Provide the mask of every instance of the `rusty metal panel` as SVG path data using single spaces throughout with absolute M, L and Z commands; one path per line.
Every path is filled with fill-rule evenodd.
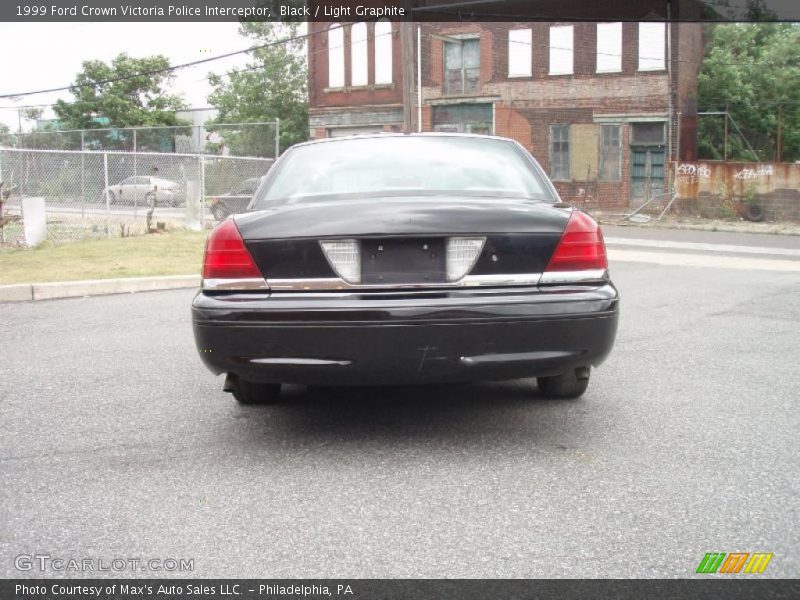
M 761 163 L 722 161 L 675 162 L 673 170 L 675 192 L 682 198 L 696 198 L 701 195 L 709 195 L 730 198 L 745 198 L 749 196 L 760 196 L 780 190 L 800 190 L 800 164 L 790 163 Z

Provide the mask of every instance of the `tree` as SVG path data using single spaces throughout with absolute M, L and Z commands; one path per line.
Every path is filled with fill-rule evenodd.
M 698 78 L 698 101 L 704 111 L 728 111 L 755 152 L 755 156 L 735 129 L 730 127 L 728 157 L 733 159 L 771 161 L 777 156 L 779 128 L 781 141 L 780 156 L 783 161 L 794 161 L 800 159 L 800 28 L 797 24 L 763 23 L 759 24 L 722 24 L 714 26 Z M 724 118 L 703 117 L 700 122 L 698 134 L 700 156 L 718 159 L 723 158 Z
M 179 96 L 167 94 L 165 88 L 175 76 L 169 71 L 162 71 L 170 67 L 169 59 L 162 55 L 138 58 L 121 53 L 108 64 L 97 60 L 83 62 L 83 71 L 77 74 L 71 89 L 74 99 L 71 103 L 60 99 L 53 107 L 63 129 L 88 129 L 104 127 L 119 128 L 141 126 L 177 125 L 182 124 L 176 116 L 175 111 L 185 108 L 185 104 Z
M 280 149 L 284 150 L 295 143 L 306 140 L 308 135 L 307 71 L 305 57 L 305 44 L 303 40 L 282 41 L 297 35 L 298 24 L 261 22 L 242 22 L 239 33 L 259 44 L 273 44 L 253 51 L 253 59 L 245 69 L 230 71 L 225 75 L 209 74 L 209 82 L 215 88 L 209 97 L 209 103 L 219 111 L 215 123 L 258 122 L 280 120 Z M 274 137 L 262 127 L 244 127 L 237 131 L 216 127 L 233 155 L 274 156 Z M 214 123 L 206 126 L 214 131 Z
M 10 146 L 14 145 L 14 136 L 10 132 L 9 127 L 3 123 L 0 123 L 0 146 Z

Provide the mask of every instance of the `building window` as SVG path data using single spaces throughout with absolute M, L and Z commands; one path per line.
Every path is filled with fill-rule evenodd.
M 479 39 L 464 39 L 457 41 L 448 41 L 444 43 L 445 94 L 460 94 L 476 92 L 479 90 L 480 62 Z
M 550 126 L 550 175 L 553 180 L 568 180 L 570 177 L 570 160 L 569 133 L 570 127 L 566 124 L 559 124 Z
M 392 24 L 388 21 L 382 20 L 375 23 L 375 84 L 391 84 L 393 81 L 393 47 Z
M 351 25 L 351 86 L 366 86 L 368 82 L 367 30 L 367 24 L 362 22 Z
M 664 23 L 656 22 L 652 23 L 648 22 L 641 22 L 639 25 L 639 31 L 638 42 L 639 48 L 638 67 L 640 71 L 652 71 L 665 69 L 665 37 L 666 27 Z
M 657 146 L 665 144 L 665 126 L 664 122 L 659 121 L 655 122 L 641 122 L 632 124 L 631 141 L 631 145 L 640 145 Z
M 450 104 L 433 107 L 432 118 L 433 130 L 438 132 L 469 133 L 493 135 L 493 104 L 468 104 Z
M 620 72 L 622 69 L 622 23 L 618 22 L 614 23 L 598 23 L 597 28 L 597 66 L 596 68 L 598 73 L 607 73 Z
M 530 77 L 532 74 L 532 29 L 513 29 L 509 30 L 508 43 L 508 77 Z
M 621 125 L 602 125 L 600 139 L 600 154 L 599 179 L 607 181 L 619 181 L 621 178 Z
M 550 29 L 550 66 L 549 73 L 552 75 L 573 74 L 573 26 L 568 26 L 552 26 Z
M 342 26 L 338 24 L 333 24 L 328 31 L 328 88 L 343 88 L 345 84 L 344 37 Z

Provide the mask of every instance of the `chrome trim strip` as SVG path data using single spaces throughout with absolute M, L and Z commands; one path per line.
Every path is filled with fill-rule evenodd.
M 466 275 L 463 279 L 455 283 L 465 286 L 504 286 L 537 285 L 541 277 L 541 273 L 528 273 L 526 274 L 512 274 L 490 275 Z
M 268 279 L 268 286 L 274 291 L 281 291 L 288 290 L 292 291 L 335 290 L 341 290 L 350 289 L 353 287 L 340 278 L 316 278 L 312 279 Z
M 268 290 L 270 289 L 266 281 L 262 278 L 242 278 L 238 279 L 232 278 L 230 279 L 203 279 L 201 283 L 201 289 L 205 290 L 218 291 L 251 290 Z
M 606 281 L 608 277 L 607 270 L 603 269 L 594 269 L 596 270 L 572 271 L 565 271 L 561 272 L 555 271 L 547 272 L 543 273 L 539 283 L 543 285 L 582 283 L 598 281 Z
M 268 279 L 268 286 L 274 291 L 355 290 L 374 289 L 419 289 L 456 288 L 490 286 L 534 286 L 538 284 L 541 277 L 540 273 L 530 273 L 528 274 L 481 275 L 468 275 L 456 282 L 426 283 L 376 284 L 351 284 L 340 278 L 296 279 Z
M 347 366 L 353 364 L 353 361 L 345 359 L 339 360 L 333 360 L 297 357 L 286 357 L 282 358 L 252 358 L 247 362 L 258 364 L 285 366 Z

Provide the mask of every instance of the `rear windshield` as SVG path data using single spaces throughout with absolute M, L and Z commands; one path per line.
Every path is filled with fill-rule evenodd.
M 279 204 L 356 197 L 417 195 L 462 195 L 527 199 L 552 202 L 556 200 L 544 180 L 544 176 L 514 143 L 499 139 L 450 136 L 435 137 L 396 136 L 378 136 L 367 138 L 356 138 L 295 147 L 286 154 L 253 205 L 256 210 Z

